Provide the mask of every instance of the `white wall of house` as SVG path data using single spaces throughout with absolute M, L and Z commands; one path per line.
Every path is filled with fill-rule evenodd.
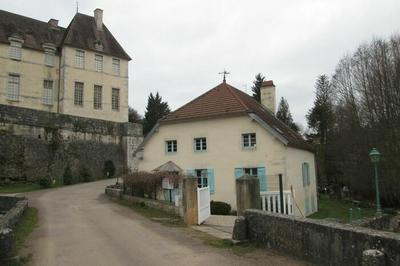
M 298 167 L 301 174 L 301 163 L 304 152 L 306 160 L 314 156 L 311 152 L 288 148 L 248 116 L 244 115 L 239 117 L 229 117 L 172 124 L 163 124 L 144 146 L 143 159 L 139 161 L 139 171 L 150 171 L 168 161 L 172 161 L 186 171 L 190 169 L 213 169 L 215 182 L 215 192 L 211 196 L 212 200 L 228 202 L 236 210 L 235 168 L 265 167 L 266 173 L 266 190 L 277 190 L 278 179 L 277 174 L 282 173 L 284 177 L 284 189 L 289 189 L 292 184 L 296 190 L 296 197 L 303 198 L 304 189 L 300 190 L 299 185 L 302 181 L 302 176 L 298 174 Z M 242 136 L 246 133 L 256 133 L 257 143 L 256 148 L 248 150 L 242 148 Z M 207 137 L 207 151 L 201 152 L 194 151 L 194 138 Z M 166 153 L 165 144 L 166 140 L 177 140 L 178 149 L 177 153 Z M 287 169 L 290 163 L 291 168 Z

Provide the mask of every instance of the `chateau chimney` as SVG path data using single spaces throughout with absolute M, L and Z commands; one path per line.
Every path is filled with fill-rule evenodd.
M 103 10 L 102 10 L 98 8 L 97 7 L 94 11 L 94 17 L 96 25 L 97 30 L 102 31 L 103 29 Z
M 272 80 L 268 80 L 263 82 L 261 88 L 260 87 L 260 92 L 261 104 L 275 114 L 276 105 L 275 86 Z
M 52 18 L 52 19 L 49 20 L 48 23 L 51 27 L 57 27 L 58 25 L 58 20 Z

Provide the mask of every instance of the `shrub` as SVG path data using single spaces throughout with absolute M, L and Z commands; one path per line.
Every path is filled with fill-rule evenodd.
M 47 188 L 51 187 L 51 181 L 49 177 L 44 177 L 39 179 L 39 184 L 41 188 Z
M 111 178 L 114 177 L 115 173 L 115 169 L 116 171 L 114 164 L 111 160 L 108 160 L 104 162 L 103 172 L 104 176 L 109 177 L 107 178 Z
M 90 173 L 88 168 L 84 166 L 82 166 L 79 171 L 80 179 L 80 180 L 84 182 L 88 182 L 92 181 L 92 177 Z
M 69 165 L 67 165 L 67 167 L 65 169 L 63 176 L 63 181 L 64 185 L 68 185 L 72 184 L 73 180 L 71 169 Z
M 231 208 L 230 204 L 224 202 L 216 201 L 211 201 L 211 214 L 216 215 L 230 215 L 231 213 Z

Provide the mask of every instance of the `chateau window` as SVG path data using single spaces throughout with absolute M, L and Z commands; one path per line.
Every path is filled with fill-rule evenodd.
M 118 59 L 113 58 L 112 61 L 112 68 L 113 74 L 118 75 L 120 75 L 120 60 Z
M 8 87 L 7 94 L 8 100 L 17 101 L 19 100 L 20 86 L 20 76 L 16 74 L 9 74 L 8 81 Z
M 85 64 L 85 52 L 81 50 L 76 50 L 75 63 L 76 67 L 81 68 L 83 69 Z
M 257 177 L 258 175 L 258 169 L 256 168 L 243 168 L 244 174 L 248 174 L 246 175 Z
M 112 88 L 112 110 L 119 110 L 120 106 L 120 90 L 117 88 Z
M 22 42 L 14 41 L 10 41 L 9 54 L 10 59 L 21 60 L 21 54 L 22 46 Z
M 103 70 L 103 56 L 99 55 L 96 54 L 95 57 L 95 70 L 98 72 L 102 72 Z
M 196 176 L 198 179 L 198 187 L 200 188 L 207 187 L 208 185 L 207 169 L 196 169 Z
M 51 80 L 44 80 L 43 83 L 43 104 L 48 105 L 52 105 L 53 103 L 53 81 Z
M 247 134 L 242 134 L 242 140 L 243 148 L 248 149 L 255 148 L 256 146 L 256 133 L 245 133 Z
M 101 109 L 102 107 L 102 86 L 95 85 L 94 88 L 94 97 L 93 101 L 94 105 L 94 109 Z
M 75 82 L 74 99 L 74 104 L 79 106 L 83 106 L 83 95 L 84 83 L 80 82 Z
M 166 152 L 169 153 L 173 153 L 177 152 L 177 140 L 169 140 L 165 142 L 166 148 Z
M 48 66 L 54 66 L 54 53 L 49 52 L 45 52 L 45 65 Z
M 204 137 L 200 138 L 196 138 L 195 137 L 194 142 L 195 148 L 194 146 L 195 151 L 206 151 L 207 149 L 207 147 L 206 138 Z

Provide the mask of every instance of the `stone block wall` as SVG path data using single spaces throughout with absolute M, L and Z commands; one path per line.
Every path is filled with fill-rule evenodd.
M 142 129 L 141 125 L 130 123 L 118 123 L 109 121 L 79 117 L 5 105 L 0 105 L 0 184 L 9 181 L 24 181 L 36 180 L 43 177 L 49 176 L 57 180 L 61 180 L 66 167 L 70 166 L 74 176 L 78 176 L 81 168 L 85 167 L 95 179 L 104 177 L 103 170 L 105 160 L 111 160 L 116 168 L 116 176 L 126 171 L 135 169 L 135 163 L 133 159 L 133 152 L 142 141 Z
M 286 254 L 296 256 L 304 259 L 311 260 L 319 265 L 362 265 L 363 250 L 374 249 L 381 251 L 385 254 L 386 265 L 400 265 L 400 234 L 388 232 L 379 231 L 371 229 L 321 220 L 314 220 L 310 219 L 265 212 L 257 210 L 247 210 L 244 215 L 247 226 L 247 237 L 251 242 L 255 242 L 270 248 L 276 249 Z

